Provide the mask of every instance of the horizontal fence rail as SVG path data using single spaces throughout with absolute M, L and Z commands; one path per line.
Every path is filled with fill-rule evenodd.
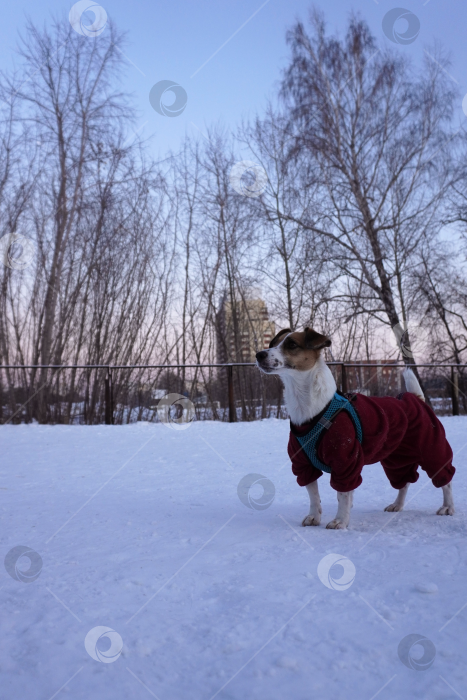
M 258 370 L 254 362 L 229 363 L 126 365 L 0 365 L 0 424 L 33 422 L 59 424 L 125 424 L 140 421 L 159 422 L 162 414 L 157 409 L 160 401 L 168 394 L 177 394 L 190 402 L 191 411 L 197 420 L 248 421 L 271 417 L 286 418 L 282 384 L 277 375 L 265 375 Z M 378 362 L 328 362 L 338 387 L 343 392 L 354 392 L 375 396 L 395 396 L 405 389 L 402 378 L 404 363 L 389 360 Z M 438 415 L 467 414 L 467 365 L 422 363 L 416 365 L 428 401 Z

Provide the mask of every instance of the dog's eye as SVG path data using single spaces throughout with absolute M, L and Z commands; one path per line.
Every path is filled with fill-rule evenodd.
M 289 341 L 287 345 L 288 349 L 294 349 L 299 346 L 293 341 Z

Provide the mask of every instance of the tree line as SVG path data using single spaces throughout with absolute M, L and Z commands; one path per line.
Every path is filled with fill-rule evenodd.
M 216 362 L 219 308 L 228 300 L 236 314 L 253 287 L 259 287 L 275 324 L 296 329 L 308 324 L 333 336 L 332 356 L 338 360 L 402 357 L 407 361 L 466 362 L 467 336 L 466 247 L 467 199 L 464 132 L 458 118 L 460 95 L 447 74 L 448 61 L 441 48 L 429 47 L 422 65 L 414 67 L 400 50 L 390 50 L 379 44 L 362 18 L 351 16 L 343 39 L 327 33 L 324 17 L 312 9 L 307 23 L 297 22 L 287 33 L 289 56 L 278 94 L 273 96 L 264 113 L 231 132 L 214 124 L 198 137 L 187 136 L 178 151 L 158 160 L 152 154 L 153 143 L 135 134 L 136 114 L 129 96 L 120 90 L 125 38 L 112 23 L 95 40 L 75 33 L 66 20 L 58 19 L 42 30 L 29 21 L 19 46 L 18 70 L 1 75 L 0 237 L 12 244 L 2 248 L 3 263 L 0 267 L 0 363 L 26 365 L 188 363 Z M 15 255 L 21 260 L 21 236 L 33 242 L 34 254 L 28 266 L 15 265 Z M 230 360 L 243 361 L 241 339 L 236 337 Z M 27 372 L 28 383 L 40 382 L 42 369 Z

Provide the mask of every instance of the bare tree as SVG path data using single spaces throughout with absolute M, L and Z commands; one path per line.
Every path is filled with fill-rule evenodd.
M 293 57 L 283 79 L 282 93 L 289 111 L 295 137 L 290 157 L 308 156 L 307 168 L 303 168 L 302 187 L 320 187 L 313 209 L 298 217 L 291 213 L 288 218 L 333 243 L 336 261 L 360 289 L 357 307 L 351 314 L 370 314 L 392 328 L 400 336 L 400 330 L 407 322 L 406 281 L 412 273 L 418 248 L 437 234 L 441 225 L 440 208 L 451 181 L 449 166 L 450 130 L 454 92 L 443 73 L 444 57 L 437 55 L 436 61 L 427 58 L 422 72 L 417 77 L 401 57 L 378 48 L 365 22 L 352 17 L 344 40 L 326 36 L 323 17 L 315 11 L 311 18 L 311 35 L 299 21 L 287 36 Z M 413 364 L 409 351 L 403 358 Z
M 41 230 L 46 238 L 41 247 L 47 283 L 40 323 L 40 358 L 43 365 L 51 362 L 58 301 L 67 251 L 82 199 L 87 173 L 98 158 L 98 145 L 106 131 L 120 131 L 123 118 L 129 116 L 123 96 L 110 89 L 111 83 L 117 76 L 121 60 L 117 51 L 122 39 L 113 26 L 97 41 L 90 41 L 73 31 L 68 21 L 56 21 L 51 30 L 39 30 L 29 21 L 20 49 L 24 72 L 28 75 L 34 74 L 34 80 L 25 80 L 18 86 L 15 81 L 10 83 L 10 90 L 23 104 L 22 120 L 33 127 L 41 145 L 43 160 L 40 166 L 40 184 L 36 195 L 41 198 L 43 220 Z
M 10 216 L 8 231 L 15 231 L 20 216 L 23 230 L 35 239 L 38 255 L 31 268 L 24 271 L 4 269 L 2 290 L 1 341 L 4 357 L 9 360 L 13 348 L 15 361 L 45 364 L 83 361 L 93 364 L 147 362 L 166 350 L 161 331 L 166 319 L 173 276 L 174 243 L 170 225 L 171 206 L 167 196 L 167 184 L 154 163 L 148 160 L 138 139 L 128 137 L 132 116 L 126 97 L 111 87 L 117 83 L 121 66 L 120 46 L 122 39 L 113 26 L 96 42 L 75 33 L 67 21 L 57 21 L 50 30 L 39 31 L 30 22 L 20 51 L 25 74 L 2 78 L 2 90 L 17 110 L 5 115 L 3 135 L 9 146 L 3 168 L 5 184 L 0 205 Z M 39 386 L 50 384 L 50 373 L 44 368 L 38 378 Z M 41 418 L 45 418 L 46 389 L 41 389 Z M 36 393 L 36 370 L 31 370 L 30 393 Z M 34 82 L 23 78 L 34 71 Z
M 277 317 L 292 328 L 316 320 L 319 315 L 321 304 L 326 303 L 333 281 L 333 266 L 329 255 L 331 251 L 329 243 L 313 232 L 307 231 L 298 222 L 304 214 L 313 210 L 316 187 L 302 189 L 298 163 L 300 156 L 295 159 L 290 158 L 290 148 L 292 140 L 288 119 L 270 105 L 264 118 L 257 118 L 252 126 L 241 129 L 240 138 L 248 148 L 253 158 L 267 173 L 267 183 L 261 195 L 249 201 L 253 224 L 258 233 L 258 246 L 263 252 L 258 262 L 266 288 L 271 307 Z
M 467 296 L 465 291 L 467 284 L 464 268 L 455 266 L 455 255 L 451 245 L 444 245 L 444 250 L 439 243 L 434 250 L 427 247 L 421 252 L 421 265 L 417 268 L 415 280 L 420 294 L 420 300 L 423 311 L 423 324 L 427 329 L 427 335 L 432 356 L 436 361 L 453 362 L 458 365 L 464 363 L 467 350 Z

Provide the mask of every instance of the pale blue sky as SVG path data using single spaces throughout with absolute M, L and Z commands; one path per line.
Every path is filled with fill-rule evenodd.
M 133 93 L 139 116 L 137 127 L 143 136 L 155 134 L 154 150 L 161 155 L 169 148 L 176 149 L 186 132 L 196 133 L 208 125 L 220 122 L 230 127 L 262 110 L 268 97 L 272 97 L 288 55 L 285 39 L 285 31 L 297 17 L 305 18 L 311 3 L 307 0 L 216 0 L 150 2 L 146 0 L 131 3 L 120 0 L 99 0 L 109 16 L 128 33 L 128 70 L 124 87 Z M 421 29 L 417 40 L 408 46 L 390 45 L 420 62 L 425 46 L 436 39 L 452 54 L 453 64 L 451 74 L 458 84 L 462 96 L 467 92 L 467 6 L 464 0 L 451 0 L 448 5 L 437 0 L 326 0 L 318 0 L 313 4 L 324 9 L 330 29 L 343 31 L 350 11 L 355 9 L 366 19 L 375 35 L 383 42 L 390 43 L 384 36 L 381 26 L 383 16 L 390 9 L 401 6 L 415 13 L 420 19 Z M 0 68 L 11 66 L 18 30 L 22 28 L 26 15 L 38 22 L 49 22 L 51 13 L 68 13 L 73 3 L 68 0 L 16 0 L 4 6 L 3 21 L 0 26 Z M 184 113 L 174 119 L 156 113 L 149 104 L 149 91 L 158 80 L 173 80 L 184 87 L 188 95 L 188 103 Z M 459 105 L 459 118 L 465 119 Z M 205 65 L 193 75 L 207 61 Z

